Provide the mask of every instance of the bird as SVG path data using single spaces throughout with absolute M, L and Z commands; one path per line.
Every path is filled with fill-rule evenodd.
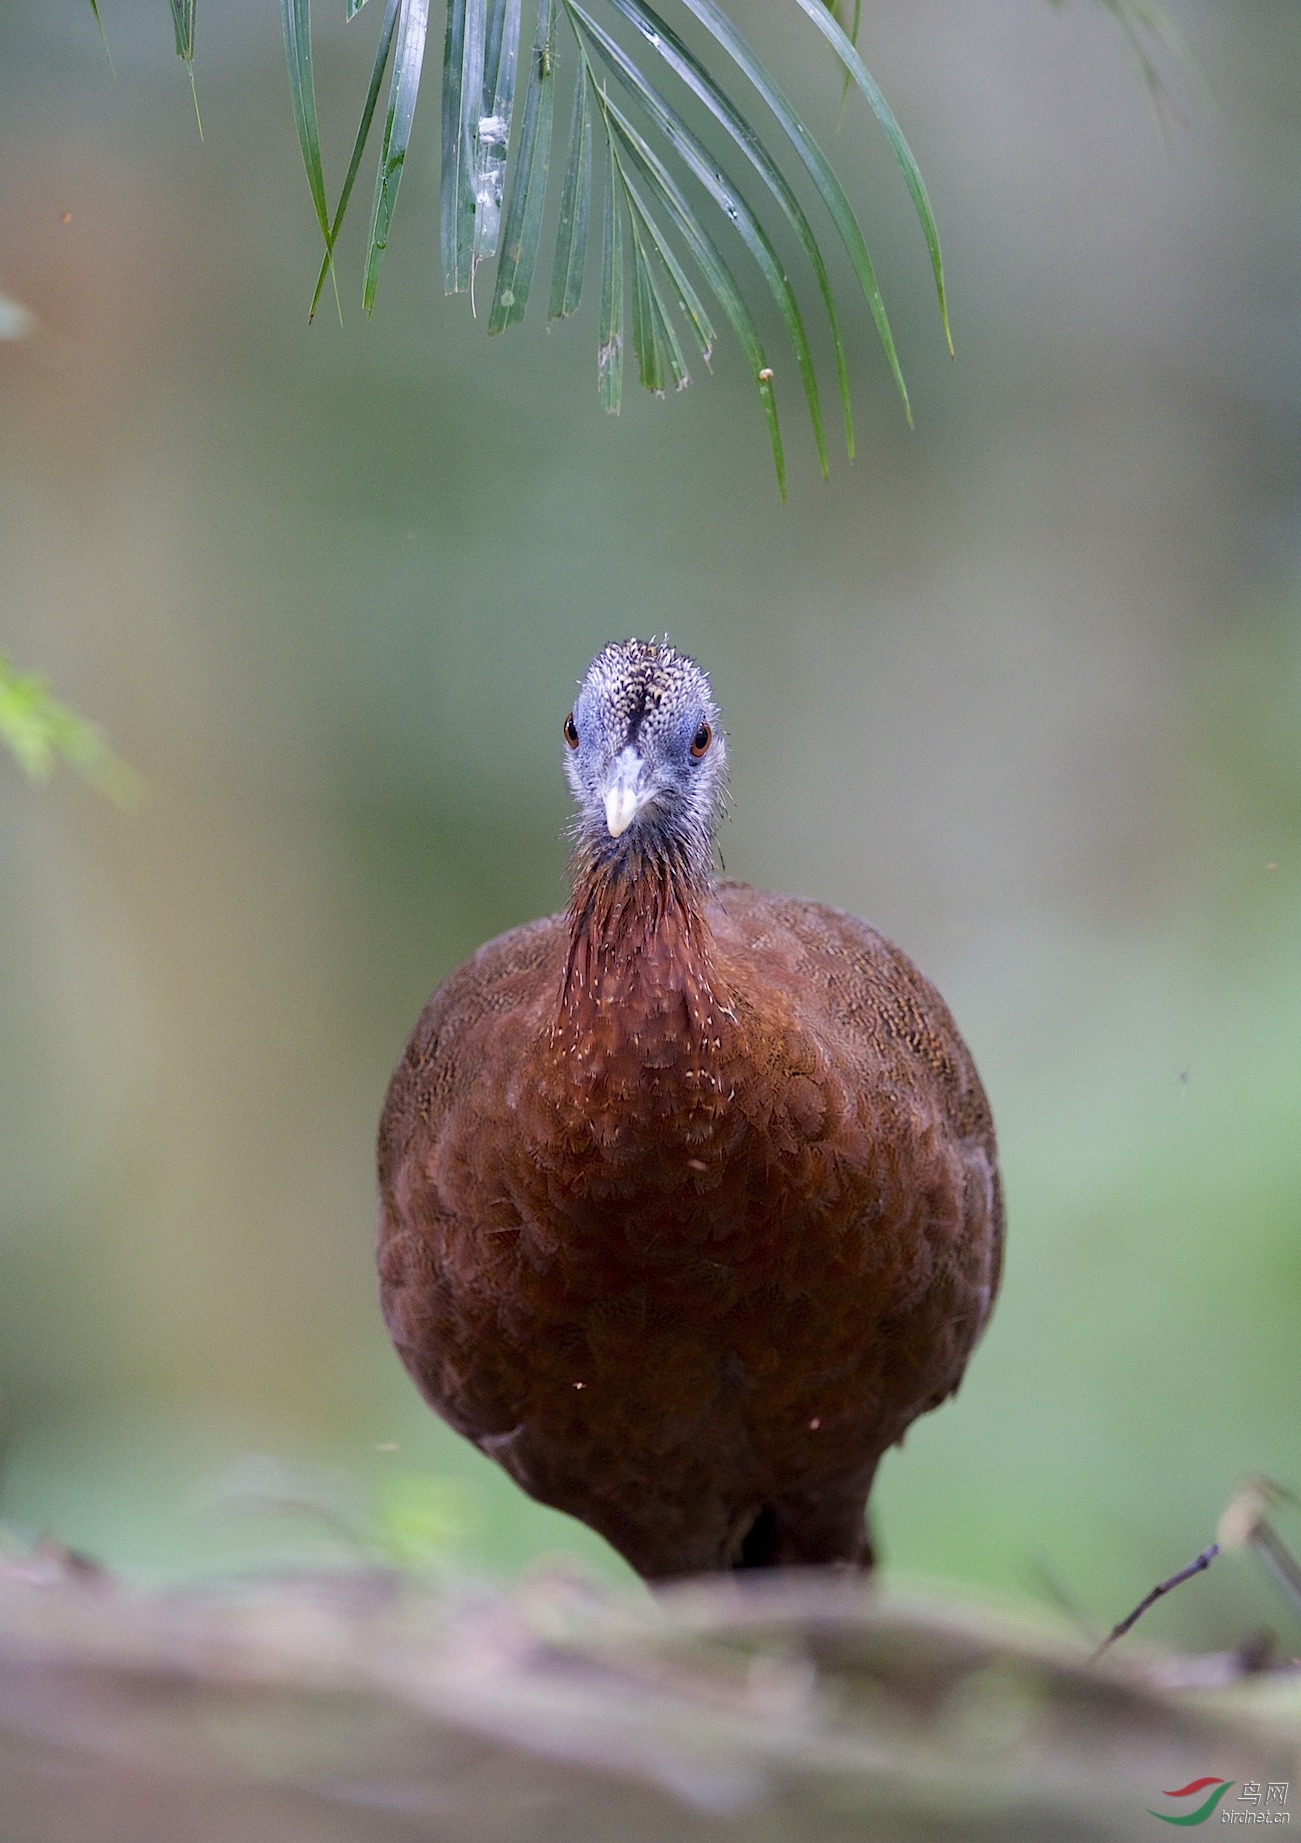
M 432 1409 L 539 1500 L 595 1528 L 646 1581 L 763 1567 L 871 1568 L 865 1505 L 880 1459 L 918 1417 L 953 1395 L 991 1310 L 1002 1268 L 1003 1207 L 992 1113 L 972 1059 L 941 996 L 900 949 L 851 913 L 714 874 L 715 834 L 725 790 L 727 744 L 707 673 L 665 639 L 609 644 L 591 661 L 563 727 L 565 769 L 576 804 L 567 908 L 492 939 L 446 978 L 427 1003 L 389 1085 L 379 1130 L 378 1272 L 382 1311 L 397 1354 Z

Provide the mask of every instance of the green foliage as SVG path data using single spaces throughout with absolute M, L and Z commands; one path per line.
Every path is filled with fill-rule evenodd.
M 1151 0 L 1097 0 L 1117 21 L 1144 82 L 1159 130 L 1165 126 L 1164 100 L 1165 92 L 1160 73 L 1147 46 L 1151 40 L 1162 46 L 1189 70 L 1195 65 L 1185 40 L 1162 6 Z M 1066 0 L 1052 0 L 1052 4 L 1062 7 Z
M 136 805 L 144 793 L 144 784 L 138 775 L 109 748 L 100 730 L 53 696 L 47 680 L 38 674 L 20 675 L 0 652 L 0 737 L 33 780 L 48 781 L 61 761 L 74 768 L 121 807 Z
M 621 407 L 623 341 L 631 293 L 631 333 L 640 382 L 657 395 L 690 381 L 675 323 L 675 307 L 708 360 L 714 332 L 686 265 L 691 264 L 739 337 L 767 420 L 780 486 L 786 481 L 773 377 L 745 292 L 732 275 L 725 246 L 735 232 L 778 309 L 799 374 L 824 474 L 828 466 L 816 372 L 803 309 L 772 234 L 779 221 L 794 233 L 816 286 L 832 337 L 847 450 L 855 448 L 844 345 L 822 245 L 776 157 L 783 148 L 798 157 L 848 252 L 907 413 L 907 395 L 883 301 L 859 222 L 829 162 L 777 84 L 715 0 L 682 0 L 745 93 L 755 96 L 781 130 L 770 147 L 733 95 L 645 0 L 603 0 L 599 12 L 573 0 L 540 0 L 521 112 L 512 120 L 521 23 L 519 0 L 449 0 L 443 57 L 441 233 L 447 292 L 471 291 L 479 264 L 502 249 L 488 326 L 493 334 L 523 318 L 531 290 L 552 166 L 555 85 L 567 81 L 571 96 L 550 304 L 552 317 L 572 313 L 581 299 L 589 234 L 594 134 L 603 135 L 602 306 L 598 344 L 598 383 L 607 410 Z M 319 300 L 390 60 L 390 91 L 364 270 L 363 305 L 372 311 L 409 141 L 428 28 L 428 0 L 388 0 L 369 86 L 337 210 L 327 212 L 311 59 L 310 0 L 281 0 L 296 128 L 326 253 L 312 306 Z M 819 0 L 796 0 L 871 106 L 900 165 L 930 252 L 945 335 L 948 327 L 938 232 L 917 164 L 888 106 L 840 24 Z M 758 181 L 767 202 L 757 211 L 718 154 L 690 128 L 680 108 L 685 97 L 704 107 L 726 159 Z M 513 152 L 509 196 L 506 189 L 508 148 Z
M 91 9 L 98 29 L 101 42 L 111 71 L 114 67 L 112 57 L 97 0 L 90 0 Z
M 404 1473 L 390 1480 L 379 1496 L 376 1509 L 377 1548 L 391 1564 L 407 1572 L 426 1573 L 443 1568 L 460 1546 L 473 1516 L 473 1499 L 455 1479 L 424 1473 Z
M 715 338 L 683 257 L 731 324 L 746 357 L 769 431 L 779 488 L 786 493 L 775 379 L 746 296 L 730 270 L 725 246 L 736 233 L 777 307 L 800 377 L 823 475 L 829 469 L 817 378 L 802 306 L 771 233 L 780 220 L 794 233 L 817 288 L 831 336 L 847 453 L 855 453 L 850 388 L 839 316 L 820 240 L 778 163 L 782 152 L 797 155 L 848 253 L 910 424 L 908 395 L 883 299 L 857 217 L 826 155 L 717 0 L 680 0 L 688 16 L 711 38 L 732 89 L 711 72 L 646 0 L 593 0 L 603 18 L 577 0 L 540 0 L 522 112 L 514 112 L 522 0 L 447 0 L 442 87 L 441 239 L 446 292 L 473 292 L 477 269 L 502 248 L 487 330 L 495 334 L 525 317 L 551 178 L 555 84 L 569 83 L 572 99 L 563 165 L 549 317 L 565 317 L 578 307 L 587 266 L 594 133 L 605 136 L 598 389 L 607 411 L 621 407 L 623 339 L 631 292 L 632 343 L 641 384 L 657 396 L 690 382 L 672 311 L 677 307 L 708 363 Z M 386 69 L 390 86 L 364 264 L 363 306 L 372 313 L 412 128 L 428 34 L 429 0 L 386 0 L 371 77 L 336 209 L 329 212 L 312 66 L 310 0 L 280 0 L 296 132 L 325 252 L 309 312 L 315 313 L 369 136 Z M 920 170 L 892 111 L 857 53 L 862 0 L 794 0 L 834 53 L 843 71 L 842 103 L 856 86 L 878 120 L 900 167 L 928 248 L 945 339 L 952 349 L 938 230 Z M 1155 39 L 1184 55 L 1178 35 L 1155 0 L 1099 0 L 1116 18 L 1130 43 L 1159 114 L 1161 80 L 1144 41 Z M 193 81 L 196 0 L 170 0 L 176 43 Z M 679 108 L 684 93 L 709 114 L 722 157 L 690 129 Z M 764 139 L 737 98 L 757 97 L 781 132 Z M 723 159 L 758 181 L 767 197 L 760 212 L 752 207 Z M 360 14 L 365 0 L 344 0 L 347 21 Z M 692 180 L 709 205 L 680 184 Z
M 446 1567 L 476 1520 L 473 1496 L 454 1478 L 423 1472 L 403 1472 L 388 1478 L 372 1496 L 347 1475 L 331 1469 L 265 1455 L 247 1455 L 231 1462 L 207 1483 L 201 1498 L 207 1511 L 220 1513 L 223 1519 L 257 1517 L 287 1524 L 339 1544 L 353 1563 L 426 1575 Z
M 202 140 L 202 123 L 199 109 L 194 69 L 196 12 L 196 0 L 170 0 L 172 18 L 177 55 L 185 62 L 190 82 L 199 135 Z

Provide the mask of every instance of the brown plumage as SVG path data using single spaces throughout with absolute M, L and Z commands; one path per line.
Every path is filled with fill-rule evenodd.
M 590 1523 L 648 1578 L 735 1566 L 870 1561 L 863 1509 L 879 1458 L 913 1420 L 955 1391 L 999 1283 L 1002 1213 L 992 1120 L 977 1072 L 943 1000 L 909 960 L 866 923 L 840 911 L 709 874 L 725 747 L 703 673 L 670 647 L 629 642 L 595 659 L 565 730 L 580 815 L 569 909 L 490 941 L 438 987 L 392 1080 L 381 1124 L 378 1252 L 384 1313 L 399 1354 L 429 1403 L 536 1497 Z

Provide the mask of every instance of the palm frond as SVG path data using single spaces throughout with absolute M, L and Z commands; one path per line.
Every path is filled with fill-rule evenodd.
M 598 350 L 598 383 L 602 405 L 609 413 L 619 413 L 622 395 L 624 300 L 622 217 L 619 208 L 615 146 L 613 139 L 607 135 L 608 164 L 604 200 L 603 227 L 603 255 L 600 330 Z
M 309 320 L 314 316 L 327 273 L 332 272 L 333 247 L 343 220 L 368 138 L 391 47 L 399 10 L 399 0 L 386 0 L 385 8 L 370 82 L 338 206 L 328 230 L 326 252 L 321 265 L 309 312 Z M 351 8 L 348 17 L 352 17 L 366 0 L 347 0 Z
M 553 54 L 554 0 L 541 0 L 504 240 L 488 331 L 495 334 L 525 315 L 537 253 L 550 164 L 554 91 L 554 59 Z
M 520 0 L 450 0 L 445 45 L 443 111 L 442 237 L 445 287 L 449 294 L 472 288 L 478 265 L 497 251 L 520 31 Z
M 570 156 L 564 180 L 548 319 L 561 318 L 573 313 L 579 304 L 583 284 L 591 192 L 592 152 L 592 109 L 590 88 L 580 75 L 574 85 L 573 110 L 569 134 Z
M 567 11 L 625 86 L 632 97 L 740 237 L 762 273 L 783 320 L 796 355 L 823 472 L 828 470 L 816 373 L 801 310 L 780 257 L 765 228 L 740 191 L 707 148 L 623 52 L 614 39 L 574 0 L 563 0 Z
M 421 73 L 428 23 L 428 0 L 402 0 L 397 28 L 389 97 L 370 226 L 363 284 L 363 303 L 367 314 L 373 310 L 380 266 L 385 251 L 410 137 Z M 335 236 L 342 219 L 342 203 L 334 227 Z
M 99 7 L 98 0 L 88 0 L 98 29 L 101 42 L 111 72 L 116 75 L 111 49 L 107 37 Z
M 484 58 L 484 112 L 478 124 L 479 177 L 476 195 L 475 267 L 480 261 L 495 254 L 505 178 L 508 137 L 513 107 L 520 26 L 520 0 L 490 0 Z
M 773 390 L 773 371 L 767 362 L 760 334 L 744 297 L 714 240 L 700 225 L 677 181 L 630 121 L 603 94 L 602 111 L 607 123 L 665 206 L 671 222 L 679 232 L 728 319 L 745 354 L 768 426 L 779 488 L 783 501 L 786 496 L 785 462 Z
M 312 58 L 309 7 L 308 0 L 281 0 L 282 29 L 288 60 L 292 103 L 295 125 L 313 204 L 326 247 L 326 267 L 329 263 L 332 238 L 321 154 Z M 193 45 L 193 0 L 190 0 L 190 44 Z M 314 312 L 320 284 L 313 300 Z M 180 44 L 180 29 L 178 25 L 178 49 Z
M 685 271 L 629 176 L 621 163 L 621 181 L 631 209 L 647 231 L 651 242 L 667 270 L 677 295 L 679 309 L 699 344 L 703 361 L 708 366 L 716 336 L 708 315 Z
M 802 245 L 816 279 L 831 329 L 849 454 L 854 453 L 852 413 L 842 336 L 824 259 L 809 221 L 792 188 L 753 128 L 673 30 L 642 0 L 609 0 L 614 10 L 640 33 L 691 93 L 704 104 L 736 149 L 749 161 Z M 631 64 L 625 61 L 622 73 L 630 81 Z M 775 86 L 769 84 L 775 100 L 784 102 Z M 755 59 L 755 71 L 763 78 L 767 76 Z
M 943 264 L 937 229 L 927 193 L 918 165 L 891 109 L 843 29 L 821 0 L 794 0 L 835 51 L 846 72 L 863 94 L 882 128 L 900 167 L 926 241 L 931 260 L 942 322 L 951 355 L 953 346 L 947 310 Z
M 203 134 L 194 71 L 196 16 L 196 0 L 169 0 L 177 55 L 185 62 L 189 78 L 200 140 Z
M 650 0 L 537 0 L 533 46 L 521 108 L 515 96 L 521 0 L 446 0 L 442 98 L 440 236 L 447 292 L 472 291 L 476 269 L 495 253 L 499 262 L 487 330 L 496 334 L 526 316 L 554 167 L 562 171 L 548 316 L 566 318 L 580 305 L 589 240 L 600 224 L 602 284 L 598 332 L 598 387 L 607 410 L 621 405 L 626 311 L 640 383 L 657 394 L 688 382 L 678 315 L 707 360 L 717 339 L 706 301 L 710 296 L 743 347 L 768 425 L 780 487 L 786 487 L 773 374 L 748 296 L 756 284 L 734 275 L 729 243 L 744 253 L 777 313 L 806 404 L 820 466 L 828 469 L 817 369 L 800 288 L 811 284 L 829 337 L 848 453 L 855 444 L 846 343 L 822 237 L 784 170 L 783 159 L 794 156 L 847 253 L 910 421 L 907 393 L 886 310 L 858 217 L 826 154 L 717 0 L 676 0 L 682 15 L 704 33 L 720 55 L 721 68 L 708 66 Z M 372 75 L 338 207 L 327 208 L 312 87 L 307 0 L 281 0 L 296 125 L 325 252 L 313 307 L 331 263 L 390 57 L 390 96 L 365 265 L 363 301 L 370 312 L 409 142 L 428 25 L 428 0 L 387 0 Z M 847 80 L 866 97 L 898 160 L 930 253 L 946 337 L 948 326 L 938 233 L 917 164 L 890 109 L 825 0 L 795 0 L 839 58 Z M 563 164 L 553 156 L 556 81 L 571 93 Z M 592 210 L 597 136 L 603 141 L 600 212 Z M 782 250 L 787 241 L 800 260 L 793 270 Z M 349 19 L 361 0 L 344 0 Z

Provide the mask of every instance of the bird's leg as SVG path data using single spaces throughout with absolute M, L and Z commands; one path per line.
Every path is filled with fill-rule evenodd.
M 731 1545 L 730 1567 L 739 1570 L 773 1567 L 805 1567 L 842 1563 L 869 1571 L 875 1563 L 865 1521 L 865 1503 L 877 1462 L 847 1478 L 819 1482 L 761 1505 Z

